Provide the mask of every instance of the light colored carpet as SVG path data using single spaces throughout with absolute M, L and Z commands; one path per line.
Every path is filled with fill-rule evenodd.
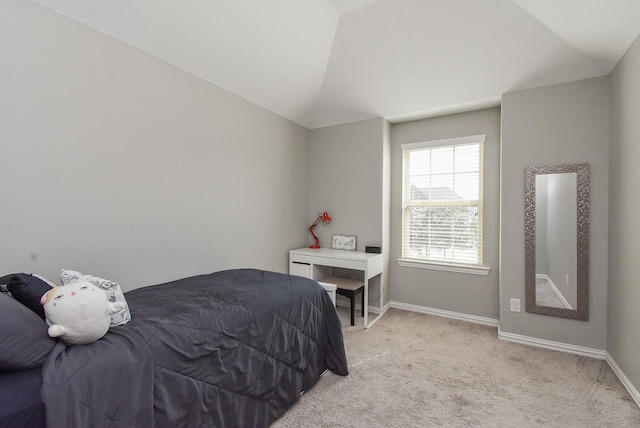
M 312 389 L 301 396 L 300 401 L 273 424 L 272 428 L 303 427 L 463 427 L 640 427 L 640 410 L 605 361 L 521 345 L 499 340 L 495 328 L 406 311 L 391 309 L 369 330 L 362 329 L 362 318 L 358 317 L 356 327 L 349 326 L 348 309 L 338 308 L 342 320 L 350 374 L 344 378 L 327 372 Z
M 561 308 L 566 308 L 566 307 L 553 290 L 546 279 L 536 278 L 536 301 L 537 305 L 544 306 L 556 307 Z

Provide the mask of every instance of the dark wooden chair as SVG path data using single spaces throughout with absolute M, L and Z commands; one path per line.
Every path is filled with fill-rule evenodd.
M 350 298 L 351 321 L 351 325 L 355 327 L 355 297 L 359 292 L 361 295 L 361 305 L 362 315 L 364 318 L 364 282 L 361 280 L 356 280 L 344 278 L 334 278 L 330 281 L 336 283 L 337 287 L 337 294 Z

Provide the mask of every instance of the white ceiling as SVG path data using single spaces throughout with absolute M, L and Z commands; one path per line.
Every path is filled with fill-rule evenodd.
M 608 74 L 640 32 L 640 0 L 226 0 L 30 0 L 36 3 L 158 58 L 309 128 L 315 128 L 377 117 L 398 121 L 499 104 L 501 94 L 509 91 Z

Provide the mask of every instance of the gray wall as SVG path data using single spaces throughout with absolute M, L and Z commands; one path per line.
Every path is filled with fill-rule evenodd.
M 386 120 L 380 118 L 310 130 L 309 163 L 309 200 L 308 221 L 310 225 L 320 212 L 327 211 L 333 219 L 330 223 L 320 224 L 315 230 L 322 247 L 331 247 L 332 234 L 353 235 L 357 237 L 357 250 L 364 251 L 366 246 L 382 246 L 385 253 L 388 246 L 389 163 L 388 159 L 389 145 L 389 125 Z M 370 305 L 379 307 L 379 301 L 371 297 L 379 294 L 379 285 L 377 281 L 371 281 Z M 307 238 L 298 246 L 305 246 L 312 243 L 312 238 L 307 231 Z M 384 303 L 388 303 L 388 286 L 383 289 L 385 295 Z M 388 284 L 388 271 L 384 270 L 383 283 Z
M 638 214 L 640 210 L 639 188 L 640 178 L 640 37 L 631 46 L 611 74 L 611 127 L 609 225 L 609 286 L 608 301 L 607 350 L 638 391 L 640 387 L 640 335 L 638 331 L 640 324 L 640 311 L 638 307 L 640 303 L 640 264 L 637 259 L 640 252 L 640 227 L 638 227 Z
M 391 135 L 391 256 L 390 267 L 391 300 L 403 303 L 493 319 L 498 319 L 498 263 L 499 241 L 499 173 L 500 108 L 491 108 L 477 111 L 397 124 L 392 124 Z M 396 260 L 401 257 L 402 191 L 402 159 L 401 144 L 473 135 L 486 134 L 484 153 L 484 264 L 491 268 L 487 276 L 448 272 L 398 266 Z
M 73 269 L 119 281 L 125 290 L 185 276 L 234 267 L 256 267 L 287 272 L 288 250 L 305 242 L 307 232 L 308 130 L 143 53 L 27 1 L 7 0 L 0 7 L 0 172 L 2 211 L 0 215 L 0 272 L 36 272 L 56 280 L 61 268 Z
M 500 330 L 504 332 L 601 350 L 606 348 L 607 286 L 607 248 L 609 149 L 609 81 L 607 76 L 515 92 L 505 94 L 502 99 L 501 190 Z M 509 298 L 518 298 L 524 303 L 525 292 L 524 279 L 524 171 L 527 166 L 589 163 L 590 170 L 590 312 L 588 321 L 577 321 L 536 314 L 509 312 Z

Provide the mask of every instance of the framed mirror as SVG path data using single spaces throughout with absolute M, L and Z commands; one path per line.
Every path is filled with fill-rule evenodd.
M 589 294 L 589 164 L 584 164 L 531 167 L 525 169 L 525 272 L 526 312 L 583 320 L 588 320 Z

